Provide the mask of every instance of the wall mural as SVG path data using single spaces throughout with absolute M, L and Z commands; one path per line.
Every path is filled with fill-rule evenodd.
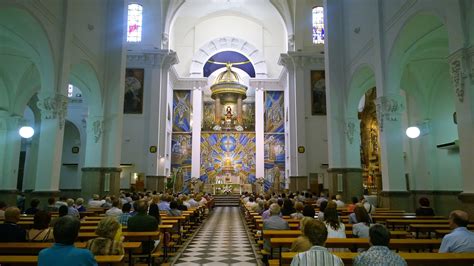
M 191 171 L 192 149 L 192 138 L 191 134 L 178 134 L 174 133 L 172 136 L 171 145 L 171 176 L 173 183 L 174 191 L 178 192 L 182 191 L 191 177 Z
M 264 143 L 264 156 L 265 180 L 268 181 L 264 186 L 265 191 L 272 188 L 276 191 L 278 191 L 284 187 L 285 181 L 285 138 L 284 134 L 265 134 Z
M 137 69 L 127 68 L 126 71 L 125 81 L 124 104 L 124 114 L 142 114 L 143 110 L 143 95 L 144 69 Z
M 173 132 L 191 132 L 191 128 L 190 121 L 192 108 L 191 105 L 191 91 L 185 90 L 176 90 L 173 94 Z
M 284 123 L 285 122 L 284 115 L 284 93 L 281 91 L 265 91 L 265 126 L 264 149 L 264 155 L 265 165 L 264 163 L 265 175 L 264 190 L 267 191 L 272 188 L 275 191 L 279 191 L 284 188 L 285 180 L 285 146 Z
M 216 179 L 225 176 L 232 176 L 232 180 L 236 180 L 241 183 L 252 183 L 256 181 L 255 172 L 255 133 L 201 133 L 201 181 L 212 183 L 216 183 Z
M 284 96 L 283 98 L 284 93 L 280 91 L 266 91 L 265 94 L 265 132 L 280 133 L 284 133 Z

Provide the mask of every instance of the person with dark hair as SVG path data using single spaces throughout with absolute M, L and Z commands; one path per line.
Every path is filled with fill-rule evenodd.
M 328 201 L 325 201 L 321 202 L 317 216 L 318 220 L 323 221 L 324 221 L 324 212 L 327 207 L 328 203 Z
M 148 211 L 148 215 L 154 217 L 157 221 L 159 225 L 161 222 L 160 211 L 158 206 L 156 205 L 158 204 L 151 204 Z
M 30 203 L 30 208 L 28 208 L 25 212 L 25 214 L 32 215 L 37 214 L 35 213 L 39 211 L 38 207 L 40 202 L 38 199 L 32 199 Z
M 178 208 L 178 203 L 175 201 L 171 201 L 170 204 L 170 210 L 168 210 L 168 216 L 181 216 L 182 214 L 182 213 Z
M 348 204 L 347 209 L 348 212 L 353 212 L 356 206 L 356 205 L 359 201 L 357 197 L 353 196 L 351 199 L 351 204 Z
M 159 223 L 156 218 L 147 214 L 148 205 L 145 200 L 139 200 L 135 202 L 135 211 L 138 213 L 134 216 L 129 218 L 128 223 L 128 232 L 144 232 L 157 231 Z M 142 249 L 144 253 L 150 252 L 153 248 L 153 242 L 146 241 L 142 243 Z M 156 205 L 157 204 L 152 204 L 151 206 Z
M 298 254 L 294 256 L 290 266 L 305 265 L 323 265 L 327 266 L 338 265 L 344 265 L 342 260 L 338 257 L 330 253 L 324 246 L 328 236 L 328 232 L 325 224 L 318 220 L 314 219 L 307 222 L 304 227 L 304 234 L 308 239 L 312 246 L 309 250 Z
M 379 224 L 374 224 L 369 230 L 369 242 L 371 246 L 367 251 L 360 254 L 354 258 L 353 264 L 354 266 L 371 265 L 385 265 L 402 266 L 407 265 L 406 261 L 400 256 L 389 249 L 388 247 L 390 240 L 390 233 L 388 229 L 384 226 Z
M 340 221 L 337 211 L 336 206 L 332 207 L 327 207 L 324 212 L 324 224 L 326 225 L 328 234 L 328 238 L 346 238 L 345 229 L 345 225 L 341 222 Z M 332 251 L 342 251 L 340 252 L 347 251 L 344 249 L 329 249 Z
M 25 193 L 21 193 L 17 195 L 16 203 L 18 208 L 19 208 L 22 213 L 25 209 L 25 204 L 26 198 L 24 194 Z
M 5 210 L 5 220 L 3 224 L 0 224 L 0 242 L 26 242 L 26 230 L 21 227 L 17 225 L 17 224 L 20 219 L 21 210 L 15 207 L 10 207 Z
M 315 209 L 310 205 L 305 205 L 303 209 L 303 214 L 305 217 L 309 217 L 314 218 L 316 214 Z
M 87 249 L 83 249 L 74 247 L 74 242 L 77 238 L 80 227 L 80 221 L 76 218 L 67 214 L 66 216 L 59 218 L 55 223 L 53 231 L 55 243 L 51 248 L 44 249 L 39 252 L 38 261 L 38 266 L 52 266 L 73 265 L 92 266 L 96 266 L 97 264 L 91 251 Z
M 7 207 L 6 203 L 4 201 L 0 201 L 0 219 L 4 219 L 5 215 L 4 216 L 5 212 L 5 211 Z
M 58 206 L 56 206 L 56 199 L 54 197 L 50 197 L 49 199 L 48 197 L 48 205 L 46 209 L 49 212 L 54 212 L 58 211 Z
M 122 210 L 119 208 L 121 203 L 119 199 L 113 199 L 112 202 L 112 207 L 106 211 L 105 215 L 108 216 L 118 217 L 121 213 L 122 215 Z
M 58 212 L 59 217 L 62 217 L 68 214 L 69 208 L 68 210 L 68 206 L 64 205 L 63 205 L 59 207 Z
M 53 231 L 51 227 L 50 228 L 51 216 L 47 211 L 40 210 L 35 214 L 34 219 L 34 223 L 32 227 L 28 232 L 28 237 L 29 241 L 36 242 L 48 242 L 53 241 Z
M 131 208 L 131 204 L 129 203 L 124 203 L 122 207 L 122 214 L 119 215 L 118 218 L 119 223 L 124 226 L 127 226 L 129 218 L 132 217 L 131 212 L 130 214 Z
M 294 207 L 293 203 L 291 199 L 287 198 L 288 199 L 284 199 L 283 206 L 281 210 L 282 215 L 285 216 L 289 216 L 296 211 Z
M 469 217 L 468 213 L 461 210 L 455 210 L 450 213 L 449 218 L 449 225 L 452 230 L 452 232 L 444 236 L 438 253 L 463 253 L 474 252 L 474 232 L 468 231 L 467 227 L 469 223 Z
M 357 222 L 353 224 L 353 229 L 352 227 L 353 234 L 355 237 L 362 238 L 369 238 L 369 228 L 371 223 L 371 219 L 365 208 L 362 206 L 357 206 L 354 211 L 355 217 L 356 215 L 356 220 Z
M 420 207 L 416 209 L 415 214 L 416 212 L 416 216 L 434 216 L 435 214 L 433 208 L 430 207 L 430 203 L 429 199 L 425 197 L 421 197 L 419 200 Z

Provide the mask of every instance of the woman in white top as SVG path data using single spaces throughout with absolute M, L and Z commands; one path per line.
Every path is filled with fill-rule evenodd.
M 357 222 L 353 226 L 353 233 L 354 237 L 363 238 L 369 238 L 369 229 L 371 220 L 366 210 L 363 206 L 356 206 L 355 210 L 354 208 L 354 213 L 356 217 Z
M 324 224 L 325 224 L 327 228 L 328 234 L 327 238 L 346 238 L 345 230 L 345 226 L 344 224 L 340 222 L 337 212 L 337 209 L 333 207 L 327 207 L 324 212 Z M 327 250 L 334 252 L 343 252 L 347 251 L 346 249 L 342 248 L 330 248 Z

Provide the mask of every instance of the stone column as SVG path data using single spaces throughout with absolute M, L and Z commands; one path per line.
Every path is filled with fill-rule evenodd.
M 215 100 L 215 123 L 218 125 L 220 125 L 221 115 L 221 104 L 220 99 L 218 96 Z
M 201 173 L 201 154 L 200 150 L 201 146 L 201 134 L 202 108 L 202 87 L 194 87 L 192 91 L 192 117 L 193 121 L 192 130 L 192 152 L 191 175 L 193 177 L 200 177 Z M 183 184 L 184 186 L 184 179 Z
M 240 94 L 237 99 L 237 121 L 240 126 L 242 123 L 242 97 Z
M 43 92 L 38 94 L 38 100 L 37 105 L 41 112 L 41 123 L 38 130 L 40 132 L 39 141 L 36 177 L 35 183 L 34 192 L 55 192 L 59 191 L 59 184 L 62 154 L 62 149 L 64 133 L 64 127 L 68 101 L 67 97 L 61 94 L 57 94 L 50 92 Z
M 264 165 L 264 107 L 264 92 L 263 87 L 259 86 L 255 90 L 255 121 L 256 143 L 256 159 L 255 157 L 256 165 L 256 178 L 265 178 Z
M 459 198 L 464 202 L 474 202 L 474 166 L 473 162 L 474 154 L 474 47 L 460 49 L 449 56 L 450 72 L 455 95 L 455 101 L 459 142 L 459 149 L 461 164 L 461 171 L 463 178 L 463 191 Z
M 9 204 L 14 204 L 15 195 L 17 188 L 19 157 L 21 145 L 21 138 L 19 135 L 18 130 L 22 123 L 21 117 L 12 115 L 5 111 L 0 111 L 0 198 L 7 200 Z
M 118 168 L 110 167 L 111 168 L 103 167 L 83 167 L 82 170 L 82 194 L 86 197 L 90 197 L 94 194 L 97 194 L 101 196 L 108 195 L 113 195 L 118 196 L 120 191 L 120 173 L 123 169 L 116 167 Z

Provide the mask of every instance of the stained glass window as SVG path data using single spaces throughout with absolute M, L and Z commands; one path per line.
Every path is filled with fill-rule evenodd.
M 323 7 L 314 7 L 312 10 L 312 32 L 313 44 L 324 44 L 325 35 L 324 24 L 324 11 Z
M 141 40 L 142 28 L 142 14 L 143 8 L 141 5 L 137 4 L 129 4 L 128 7 L 128 23 L 127 42 L 140 42 Z

